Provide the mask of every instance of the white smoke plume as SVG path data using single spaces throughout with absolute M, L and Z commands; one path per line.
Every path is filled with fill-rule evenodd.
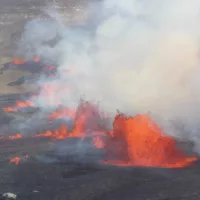
M 184 137 L 196 142 L 198 147 L 200 124 L 200 83 L 199 79 L 200 75 L 199 61 L 200 31 L 199 21 L 200 15 L 200 1 L 196 0 L 122 0 L 104 0 L 106 1 L 89 3 L 88 11 L 88 18 L 82 26 L 65 25 L 56 18 L 53 22 L 39 21 L 33 21 L 28 23 L 22 38 L 23 44 L 32 48 L 29 53 L 33 53 L 44 57 L 47 59 L 55 59 L 59 65 L 59 77 L 52 82 L 52 90 L 51 101 L 70 107 L 78 104 L 81 96 L 90 101 L 96 101 L 100 102 L 101 108 L 105 111 L 114 115 L 117 109 L 124 113 L 132 115 L 139 113 L 144 113 L 151 112 L 152 115 L 165 130 L 168 134 L 183 138 Z M 60 36 L 53 46 L 45 45 L 45 41 L 55 38 L 56 36 Z M 40 101 L 40 106 L 44 108 L 50 105 L 45 101 Z M 46 80 L 41 80 L 42 84 Z

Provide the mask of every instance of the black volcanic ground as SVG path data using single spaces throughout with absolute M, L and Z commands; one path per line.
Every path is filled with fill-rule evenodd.
M 124 168 L 108 166 L 92 163 L 85 163 L 83 158 L 78 162 L 74 162 L 69 160 L 64 156 L 59 157 L 54 154 L 54 148 L 60 144 L 45 138 L 26 138 L 18 140 L 0 140 L 0 193 L 9 192 L 17 193 L 19 200 L 138 200 L 196 200 L 200 198 L 200 191 L 199 187 L 200 177 L 200 166 L 198 163 L 194 166 L 182 169 L 152 169 L 130 168 Z M 0 59 L 1 63 L 9 61 L 13 56 L 15 52 L 12 41 L 13 35 L 20 34 L 23 28 L 24 22 L 28 19 L 42 16 L 41 10 L 47 2 L 39 0 L 0 0 Z M 9 87 L 6 85 L 24 73 L 11 70 L 0 76 L 0 108 L 13 103 L 27 92 L 30 89 L 22 86 Z M 0 110 L 0 135 L 13 134 L 13 131 L 9 125 L 11 121 L 25 117 L 20 114 L 10 115 L 4 113 Z M 18 156 L 23 156 L 27 154 L 31 157 L 21 162 L 18 166 L 9 163 L 9 159 Z M 74 1 L 63 1 L 59 4 L 64 5 L 66 10 L 73 11 Z M 76 1 L 77 5 L 83 3 Z M 64 9 L 62 5 L 60 9 Z
M 40 200 L 63 200 L 67 199 L 72 200 L 85 200 L 89 199 L 94 200 L 110 199 L 129 200 L 135 199 L 142 200 L 155 200 L 186 199 L 195 200 L 200 197 L 199 185 L 200 173 L 199 164 L 197 163 L 193 166 L 187 168 L 177 169 L 159 169 L 109 166 L 100 164 L 94 161 L 94 158 L 88 161 L 88 157 L 94 152 L 91 151 L 80 157 L 75 154 L 75 158 L 68 156 L 68 149 L 64 147 L 72 146 L 72 151 L 77 151 L 77 147 L 70 139 L 59 141 L 52 140 L 47 138 L 23 138 L 18 140 L 0 140 L 0 192 L 12 192 L 18 194 L 18 199 L 27 200 L 27 199 Z M 12 127 L 8 125 L 15 120 L 32 115 L 27 113 L 25 117 L 20 113 L 12 115 L 1 112 L 0 118 L 1 122 L 0 127 L 3 135 L 14 134 Z M 10 95 L 0 95 L 0 107 L 10 104 L 26 94 L 14 94 Z M 23 160 L 17 166 L 9 162 L 10 159 L 19 155 Z M 54 150 L 58 149 L 63 146 L 63 155 Z M 31 135 L 34 130 L 30 130 L 25 136 Z M 30 155 L 28 159 L 24 159 L 26 154 Z
M 77 200 L 82 200 L 91 199 L 96 200 L 107 199 L 105 200 L 115 199 L 119 200 L 123 199 L 127 200 L 138 199 L 153 200 L 157 199 L 162 200 L 175 199 L 192 199 L 196 200 L 200 197 L 199 186 L 200 172 L 198 164 L 192 167 L 181 169 L 152 169 L 130 168 L 120 168 L 95 164 L 87 164 L 83 162 L 78 163 L 66 161 L 61 159 L 56 161 L 51 153 L 47 153 L 49 150 L 50 141 L 46 139 L 22 139 L 20 140 L 0 142 L 0 147 L 1 151 L 0 156 L 0 168 L 1 174 L 0 178 L 1 192 L 12 192 L 17 193 L 19 199 L 37 199 L 59 200 L 64 199 Z M 17 166 L 9 163 L 8 159 L 17 155 L 23 157 L 26 153 L 30 155 L 29 159 L 22 162 Z M 53 159 L 47 159 L 48 157 Z

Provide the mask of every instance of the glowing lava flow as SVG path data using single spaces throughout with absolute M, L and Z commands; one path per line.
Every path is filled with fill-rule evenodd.
M 22 158 L 18 156 L 11 159 L 10 158 L 10 163 L 12 163 L 16 165 L 20 165 L 19 164 L 21 161 L 29 158 L 29 156 L 27 154 L 23 157 L 25 158 Z
M 18 139 L 22 138 L 22 135 L 20 134 L 15 134 L 17 135 L 9 136 L 8 135 L 8 139 L 15 140 L 13 139 Z
M 33 60 L 33 62 L 37 62 L 35 63 L 40 62 L 40 57 L 36 56 L 38 57 L 34 57 Z
M 138 115 L 134 117 L 127 117 L 123 115 L 117 115 L 115 119 L 113 124 L 114 138 L 119 141 L 118 145 L 115 145 L 116 155 L 121 155 L 120 159 L 116 158 L 117 161 L 107 160 L 106 163 L 123 165 L 134 166 L 164 167 L 169 168 L 173 168 L 184 167 L 189 165 L 198 159 L 195 157 L 187 157 L 184 152 L 176 148 L 176 141 L 172 137 L 166 136 L 158 126 L 152 120 L 148 115 Z M 111 151 L 107 150 L 107 157 Z M 110 143 L 106 145 L 112 145 L 112 142 L 108 142 Z
M 70 110 L 66 108 L 64 109 L 59 109 L 54 112 L 50 115 L 48 115 L 48 118 L 52 119 L 63 118 L 67 117 L 73 119 L 74 121 L 74 125 L 72 129 L 73 130 L 68 130 L 68 128 L 66 124 L 62 124 L 58 129 L 51 131 L 53 130 L 48 130 L 43 133 L 37 134 L 36 137 L 51 137 L 57 139 L 63 139 L 69 137 L 79 137 L 92 136 L 98 134 L 98 135 L 102 135 L 103 133 L 102 128 L 99 122 L 101 117 L 95 107 L 94 107 L 88 103 L 83 103 L 78 107 L 77 111 Z M 87 131 L 89 130 L 94 130 L 92 131 Z M 95 134 L 92 133 L 95 132 Z
M 20 109 L 26 108 L 29 107 L 33 107 L 36 105 L 34 103 L 28 100 L 27 100 L 24 102 L 17 100 L 15 105 L 11 107 L 7 107 L 3 108 L 4 112 L 16 112 Z
M 57 129 L 53 131 L 49 130 L 44 132 L 44 133 L 37 134 L 35 137 L 51 137 L 57 139 L 63 139 L 69 137 L 69 134 L 67 130 L 67 127 L 64 123 L 62 126 Z
M 166 136 L 163 132 L 151 118 L 147 115 L 138 115 L 134 117 L 127 117 L 123 115 L 116 115 L 113 125 L 113 129 L 110 133 L 106 135 L 106 131 L 102 132 L 94 131 L 94 133 L 92 141 L 95 147 L 99 149 L 105 149 L 106 154 L 105 155 L 106 160 L 105 163 L 109 164 L 113 164 L 127 166 L 137 166 L 160 167 L 172 168 L 185 167 L 198 159 L 195 157 L 187 157 L 185 153 L 176 147 L 176 141 L 172 137 Z M 60 128 L 54 131 L 47 131 L 44 133 L 38 134 L 37 137 L 43 136 L 56 138 L 57 139 L 61 139 L 69 137 L 80 137 L 89 136 L 85 133 L 86 127 L 86 123 L 87 115 L 81 115 L 76 119 L 74 129 L 69 133 L 66 125 L 62 125 Z M 102 136 L 107 139 L 105 140 L 102 139 Z M 53 118 L 58 115 L 53 115 Z
M 22 135 L 18 133 L 19 134 L 17 134 L 10 136 L 0 136 L 0 140 L 14 140 L 21 139 L 23 136 Z
M 22 65 L 26 63 L 27 61 L 17 57 L 15 58 L 14 58 L 12 63 L 16 65 Z
M 76 113 L 75 111 L 68 108 L 62 108 L 62 109 L 60 108 L 58 109 L 54 112 L 49 115 L 48 114 L 48 118 L 53 119 L 64 118 L 66 117 L 70 118 L 74 118 Z
M 139 114 L 134 117 L 127 117 L 124 115 L 120 114 L 115 117 L 113 124 L 113 130 L 108 132 L 106 129 L 106 121 L 96 106 L 94 106 L 87 102 L 81 102 L 76 111 L 65 108 L 60 108 L 51 114 L 47 116 L 48 119 L 53 120 L 59 118 L 70 118 L 74 122 L 72 127 L 69 128 L 64 122 L 59 128 L 53 130 L 49 130 L 38 134 L 33 137 L 50 137 L 56 139 L 63 139 L 73 137 L 81 138 L 89 136 L 92 140 L 94 146 L 99 149 L 104 149 L 105 153 L 105 164 L 112 164 L 124 166 L 140 166 L 153 167 L 176 168 L 188 166 L 198 159 L 195 157 L 189 157 L 181 150 L 177 148 L 175 139 L 166 135 L 148 115 L 141 115 Z M 35 105 L 27 101 L 29 103 L 18 103 L 16 107 L 21 108 Z M 17 157 L 10 160 L 11 163 L 19 164 L 21 158 Z M 22 138 L 22 134 L 15 134 L 17 135 L 7 137 L 9 139 L 17 139 Z M 0 139 L 5 139 L 4 137 Z M 5 109 L 5 111 L 9 111 Z
M 12 163 L 16 165 L 18 165 L 20 162 L 21 158 L 19 157 L 15 157 L 11 159 L 10 158 L 10 163 Z
M 15 57 L 12 62 L 13 64 L 18 65 L 23 65 L 27 63 L 28 61 L 18 57 Z M 32 61 L 33 62 L 37 63 L 40 62 L 40 57 L 37 56 L 33 58 Z
M 95 136 L 95 138 L 94 136 L 92 140 L 94 145 L 94 146 L 99 149 L 103 149 L 105 146 L 104 142 L 101 138 L 100 136 Z

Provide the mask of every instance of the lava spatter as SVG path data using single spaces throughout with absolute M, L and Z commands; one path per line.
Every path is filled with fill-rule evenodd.
M 189 157 L 181 150 L 177 148 L 175 139 L 171 137 L 164 134 L 164 133 L 152 119 L 147 115 L 139 115 L 139 114 L 134 117 L 127 117 L 121 114 L 116 116 L 113 125 L 114 139 L 113 143 L 116 143 L 116 140 L 118 140 L 118 145 L 114 145 L 115 151 L 118 156 L 121 151 L 121 156 L 119 159 L 118 157 L 114 160 L 106 160 L 105 163 L 112 164 L 132 166 L 160 167 L 173 168 L 184 167 L 189 165 L 198 159 L 195 157 Z M 107 151 L 107 156 L 109 156 L 110 151 Z M 108 143 L 111 143 L 108 145 L 112 145 L 112 141 Z

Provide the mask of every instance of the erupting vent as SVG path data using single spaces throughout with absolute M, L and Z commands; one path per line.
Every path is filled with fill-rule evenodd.
M 113 146 L 115 149 L 115 155 L 121 156 L 121 160 L 113 161 L 106 161 L 106 163 L 135 166 L 144 166 L 163 167 L 172 168 L 183 167 L 188 165 L 194 161 L 198 159 L 194 157 L 187 157 L 185 153 L 176 147 L 176 141 L 172 137 L 166 136 L 163 132 L 152 120 L 148 115 L 138 115 L 134 117 L 127 117 L 123 115 L 118 115 L 115 119 L 113 125 L 113 141 L 111 141 L 106 145 L 108 149 L 107 153 L 109 157 L 109 149 Z M 119 140 L 117 145 L 111 145 L 117 142 L 114 140 Z
M 33 137 L 49 137 L 55 139 L 63 139 L 75 137 L 82 139 L 85 137 L 89 137 L 93 138 L 90 140 L 95 148 L 104 150 L 105 154 L 104 164 L 108 164 L 124 166 L 140 166 L 155 167 L 176 168 L 188 166 L 198 159 L 195 157 L 189 157 L 181 150 L 177 148 L 175 139 L 164 134 L 162 130 L 158 126 L 148 115 L 137 115 L 134 117 L 127 117 L 124 115 L 120 114 L 115 117 L 113 124 L 113 130 L 109 131 L 103 130 L 104 125 L 100 124 L 99 121 L 101 118 L 95 107 L 86 102 L 78 107 L 77 111 L 73 111 L 66 108 L 56 110 L 56 111 L 46 117 L 51 120 L 51 124 L 56 119 L 68 117 L 74 121 L 74 126 L 69 129 L 68 125 L 63 123 L 60 127 L 54 130 L 48 130 L 42 133 L 37 134 Z M 3 137 L 0 139 L 19 139 L 23 137 L 20 133 L 16 134 L 15 136 Z M 9 112 L 5 108 L 4 111 Z
M 67 118 L 74 122 L 71 127 L 67 122 L 63 122 L 61 126 L 53 130 L 48 130 L 38 133 L 33 137 L 49 137 L 55 139 L 63 139 L 75 137 L 82 139 L 85 137 L 91 138 L 90 141 L 95 148 L 104 150 L 105 156 L 104 164 L 114 164 L 124 166 L 139 166 L 158 167 L 175 168 L 188 166 L 198 159 L 195 157 L 189 157 L 181 150 L 177 148 L 175 139 L 166 135 L 148 115 L 143 115 L 139 114 L 134 117 L 128 117 L 122 114 L 118 114 L 115 118 L 113 124 L 113 130 L 108 131 L 106 128 L 107 121 L 107 117 L 99 111 L 98 107 L 86 102 L 81 102 L 77 109 L 75 110 L 65 107 L 58 108 L 53 112 L 45 116 L 49 123 L 53 123 L 55 120 Z M 19 101 L 12 107 L 3 108 L 4 112 L 17 112 L 21 109 L 24 109 L 28 107 L 38 107 L 35 103 L 29 100 L 25 101 L 26 102 Z M 51 85 L 46 85 L 44 84 L 41 89 L 46 91 L 45 96 L 55 95 L 55 92 L 51 93 L 52 89 Z M 1 137 L 1 139 L 18 139 L 23 138 L 22 134 L 18 133 L 15 136 Z M 27 61 L 17 58 L 12 62 L 16 65 L 23 65 L 27 63 Z M 18 164 L 21 158 L 16 158 L 10 162 Z M 32 62 L 39 63 L 40 61 L 39 57 L 35 57 Z M 48 70 L 52 70 L 56 67 L 49 67 Z M 37 94 L 34 98 L 38 98 Z

